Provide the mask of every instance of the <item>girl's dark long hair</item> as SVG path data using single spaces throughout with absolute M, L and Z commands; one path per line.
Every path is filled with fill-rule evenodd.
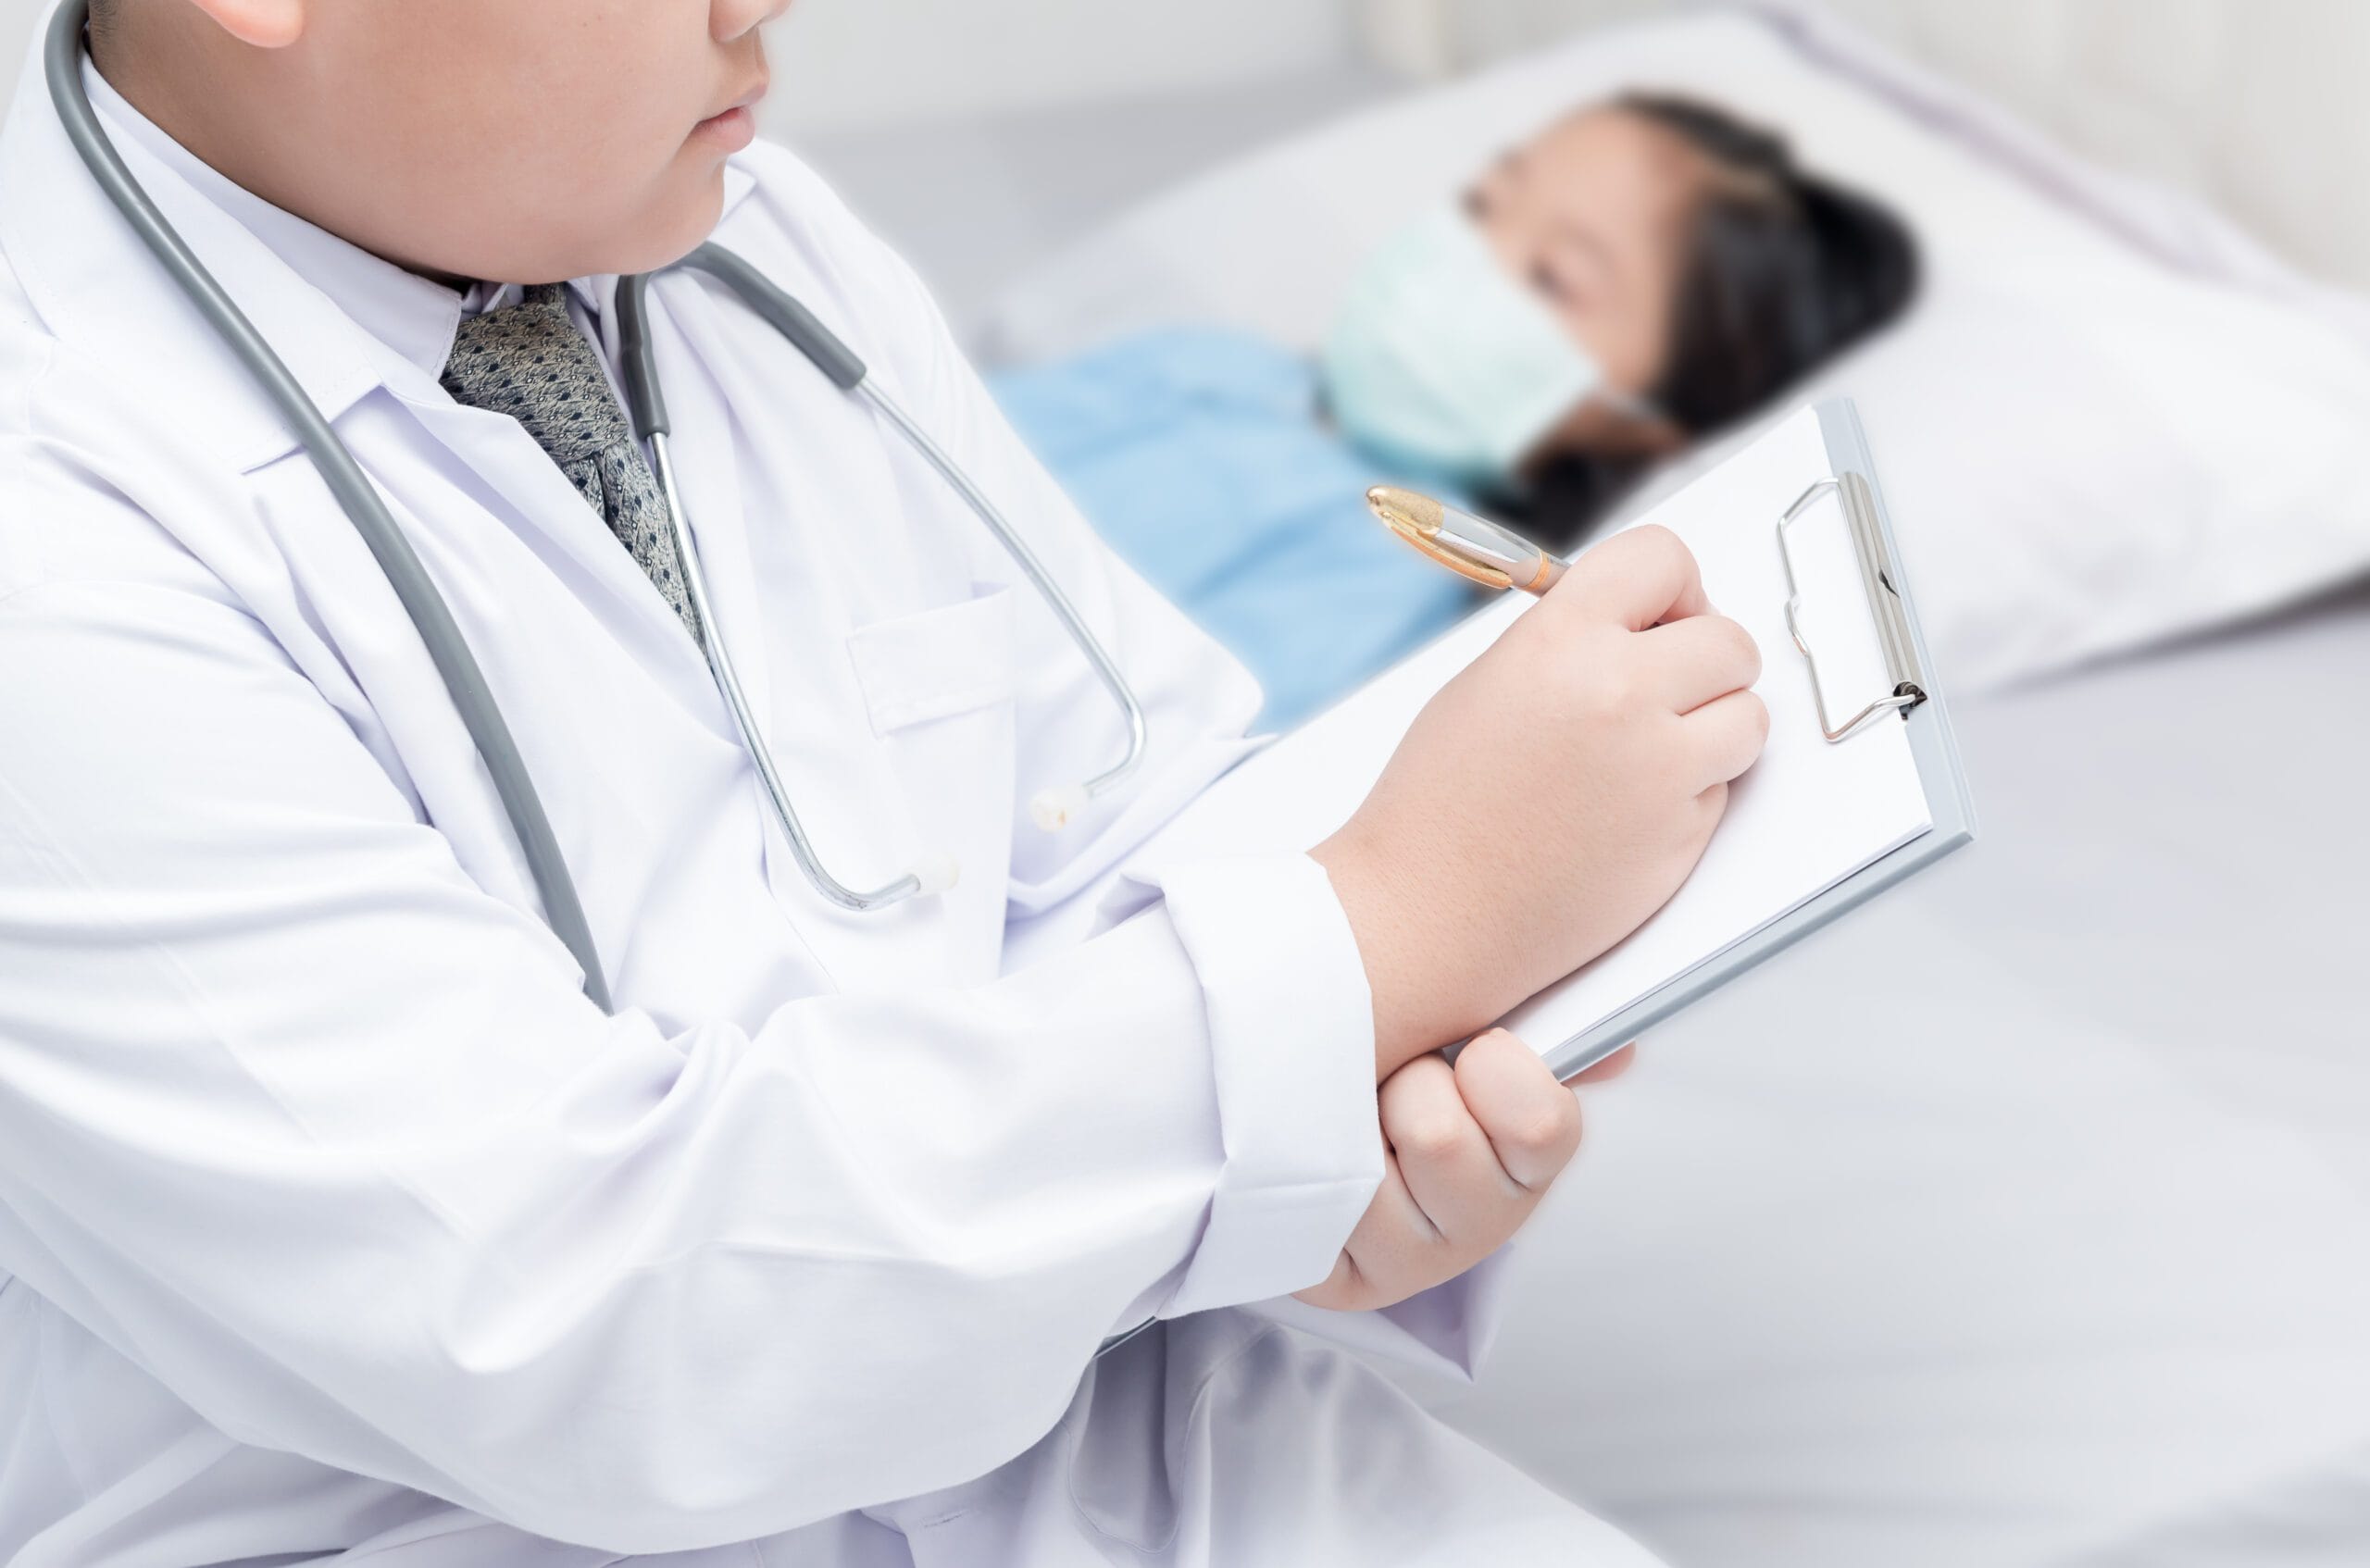
M 1681 138 L 1712 164 L 1713 177 L 1685 241 L 1667 370 L 1650 396 L 1690 440 L 1709 435 L 1759 409 L 1790 384 L 1900 316 L 1916 291 L 1919 265 L 1915 237 L 1893 213 L 1872 199 L 1797 167 L 1784 139 L 1708 104 L 1673 95 L 1631 93 L 1615 103 Z M 1551 458 L 1518 493 L 1487 498 L 1489 505 L 1541 541 L 1561 546 L 1579 537 L 1640 479 L 1653 461 L 1568 453 Z

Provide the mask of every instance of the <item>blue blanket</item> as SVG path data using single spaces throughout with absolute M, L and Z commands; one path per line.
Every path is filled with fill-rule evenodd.
M 1007 416 L 1089 518 L 1128 562 L 1247 664 L 1266 691 L 1266 725 L 1286 728 L 1342 694 L 1471 609 L 1473 591 L 1390 537 L 1364 507 L 1364 489 L 1386 476 L 1319 419 L 1313 370 L 1304 359 L 1253 336 L 1213 329 L 1172 329 L 1133 336 L 1066 361 L 998 374 L 992 385 Z

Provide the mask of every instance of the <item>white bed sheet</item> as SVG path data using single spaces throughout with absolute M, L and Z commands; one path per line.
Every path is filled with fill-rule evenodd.
M 2370 592 L 2306 615 L 2031 691 L 1956 704 L 1982 835 L 1972 848 L 1657 1031 L 1632 1078 L 1590 1097 L 1590 1144 L 1516 1260 L 1509 1323 L 1479 1385 L 1438 1401 L 1454 1421 L 1661 1549 L 1677 1568 L 2002 1568 L 2057 1562 L 2281 1568 L 2370 1560 L 2370 835 L 2362 823 L 2370 738 L 2357 695 L 2370 681 Z

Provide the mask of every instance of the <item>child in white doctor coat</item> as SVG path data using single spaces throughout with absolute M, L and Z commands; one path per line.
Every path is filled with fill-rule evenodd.
M 391 1564 L 613 1561 L 618 1552 L 694 1552 L 686 1562 L 1635 1562 L 1635 1549 L 1426 1418 L 1321 1335 L 1443 1347 L 1478 1332 L 1468 1273 L 1517 1228 L 1579 1142 L 1575 1100 L 1518 1041 L 1487 1033 L 1450 1066 L 1437 1052 L 1634 929 L 1686 877 L 1765 736 L 1752 641 L 1708 604 L 1685 548 L 1652 529 L 1609 541 L 1428 707 L 1353 820 L 1305 859 L 1140 875 L 1163 896 L 1075 950 L 998 978 L 1008 920 L 1117 888 L 1129 847 L 1236 755 L 1255 696 L 1236 668 L 1104 554 L 1000 422 L 908 276 L 785 154 L 752 144 L 771 0 L 108 0 L 93 17 L 91 90 L 136 170 L 326 405 L 455 601 L 545 791 L 616 980 L 616 1012 L 598 1015 L 536 919 L 480 773 L 402 622 L 300 455 L 93 193 L 32 89 L 0 138 L 0 663 L 47 673 L 0 700 L 0 1384 L 27 1391 L 0 1416 L 0 1557 L 193 1564 L 365 1551 Z M 560 320 L 601 349 L 615 278 L 681 256 L 728 217 L 730 240 L 857 342 L 1031 534 L 1146 695 L 1155 741 L 1142 777 L 1052 848 L 1014 823 L 1015 785 L 1107 741 L 1107 709 L 945 498 L 908 484 L 893 443 L 772 338 L 686 280 L 657 292 L 687 479 L 725 614 L 705 628 L 678 617 L 656 570 L 546 435 L 464 396 L 456 327 L 476 363 Z M 697 636 L 751 639 L 768 724 L 838 847 L 936 831 L 961 850 L 966 887 L 875 925 L 824 908 L 781 870 L 696 659 Z M 1173 1321 L 1094 1365 L 1097 1340 L 1147 1312 Z M 555 370 L 530 354 L 496 368 L 505 392 Z

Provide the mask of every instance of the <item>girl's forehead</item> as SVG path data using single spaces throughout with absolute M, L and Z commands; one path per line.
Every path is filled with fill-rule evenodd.
M 1703 156 L 1669 129 L 1615 106 L 1583 110 L 1557 122 L 1508 155 L 1509 178 L 1501 180 L 1503 220 L 1541 243 L 1569 243 L 1593 249 L 1625 273 L 1640 275 L 1640 287 L 1677 269 L 1692 218 L 1711 182 L 1712 167 Z
M 1616 106 L 1600 106 L 1578 111 L 1551 124 L 1514 153 L 1536 180 L 1543 194 L 1558 192 L 1617 195 L 1649 209 L 1686 205 L 1701 192 L 1712 170 L 1704 155 L 1668 127 Z

